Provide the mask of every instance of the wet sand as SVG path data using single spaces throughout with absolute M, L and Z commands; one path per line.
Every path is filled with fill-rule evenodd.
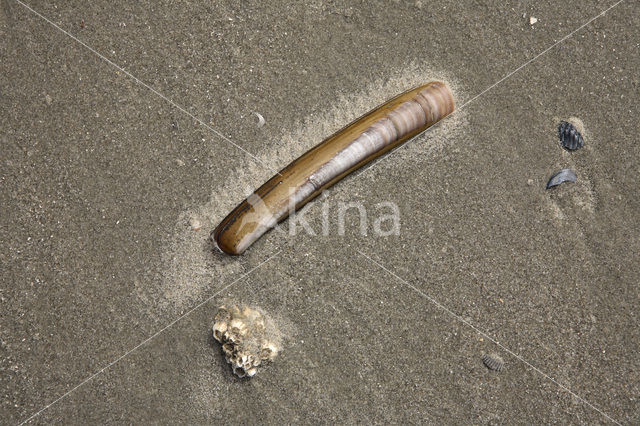
M 639 241 L 638 108 L 640 16 L 631 1 L 625 1 L 508 78 L 501 79 L 615 2 L 576 2 L 538 5 L 442 2 L 329 3 L 249 2 L 239 6 L 206 1 L 139 6 L 120 1 L 50 5 L 34 1 L 29 6 L 96 51 L 91 51 L 20 4 L 3 0 L 0 9 L 0 305 L 0 417 L 11 423 L 269 423 L 636 423 L 640 421 Z M 287 163 L 353 119 L 400 92 L 431 79 L 444 79 L 452 88 L 459 108 L 453 115 L 367 168 L 346 178 L 306 211 L 305 217 L 317 235 L 269 232 L 241 257 L 229 257 L 212 250 L 208 233 L 237 203 Z M 286 333 L 282 354 L 250 380 L 235 379 L 210 331 L 214 316 L 223 299 L 259 307 L 272 316 Z M 344 236 L 337 231 L 336 206 L 357 201 L 375 218 L 379 202 L 394 202 L 400 213 L 401 235 L 361 235 L 357 212 L 347 213 Z M 558 122 L 573 116 L 583 121 L 585 148 L 570 154 L 560 148 L 556 134 Z M 545 190 L 548 177 L 562 167 L 575 170 L 579 182 Z M 498 353 L 506 363 L 502 372 L 489 371 L 480 360 L 485 353 Z M 330 232 L 323 236 L 323 202 L 330 208 Z M 258 128 L 254 111 L 267 122 Z

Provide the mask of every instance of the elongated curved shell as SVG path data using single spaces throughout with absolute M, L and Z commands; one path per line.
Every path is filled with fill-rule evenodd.
M 221 250 L 229 254 L 237 255 L 242 253 L 263 234 L 288 216 L 290 212 L 299 209 L 310 200 L 351 172 L 420 133 L 454 111 L 454 99 L 449 89 L 443 82 L 432 82 L 408 91 L 396 97 L 358 119 L 301 156 L 264 184 L 230 213 L 211 234 Z

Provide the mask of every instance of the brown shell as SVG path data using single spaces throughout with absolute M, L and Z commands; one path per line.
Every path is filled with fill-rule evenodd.
M 264 184 L 230 213 L 213 231 L 212 236 L 219 248 L 226 253 L 236 255 L 241 254 L 262 235 L 288 216 L 290 211 L 299 209 L 323 191 L 353 171 L 420 133 L 455 110 L 454 101 L 449 89 L 443 82 L 432 82 L 403 93 L 356 120 L 301 156 Z

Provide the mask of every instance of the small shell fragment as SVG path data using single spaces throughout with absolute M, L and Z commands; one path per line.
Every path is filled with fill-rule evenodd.
M 193 231 L 198 231 L 201 229 L 202 225 L 200 221 L 197 217 L 191 216 L 189 219 L 189 225 Z
M 502 358 L 496 354 L 486 354 L 482 356 L 482 361 L 487 368 L 494 371 L 501 371 L 504 367 L 504 362 Z
M 232 305 L 228 307 L 222 306 L 218 310 L 213 327 L 213 336 L 221 345 L 226 361 L 231 365 L 233 373 L 240 378 L 251 377 L 255 375 L 261 365 L 273 361 L 280 350 L 280 334 L 272 320 L 263 312 L 247 306 Z
M 266 122 L 263 116 L 260 114 L 256 112 L 253 112 L 253 113 L 258 119 L 258 121 L 257 126 L 260 127 L 264 126 Z
M 561 184 L 565 182 L 577 182 L 577 174 L 570 169 L 561 169 L 561 170 L 552 175 L 546 186 L 547 189 Z
M 573 151 L 582 148 L 584 145 L 584 141 L 582 136 L 580 132 L 575 125 L 567 121 L 561 121 L 558 127 L 558 136 L 561 142 L 561 144 L 566 150 Z

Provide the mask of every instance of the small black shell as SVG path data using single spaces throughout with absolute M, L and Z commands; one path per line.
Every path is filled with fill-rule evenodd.
M 548 189 L 555 186 L 559 185 L 565 182 L 577 182 L 577 174 L 570 169 L 561 169 L 561 170 L 553 174 L 547 184 L 546 188 Z
M 573 151 L 582 148 L 584 145 L 584 141 L 582 136 L 576 127 L 572 123 L 565 121 L 561 121 L 558 127 L 558 136 L 561 142 L 561 144 L 566 150 Z
M 504 367 L 504 362 L 502 358 L 496 354 L 486 354 L 482 356 L 482 361 L 487 368 L 491 370 L 497 371 L 501 371 Z

